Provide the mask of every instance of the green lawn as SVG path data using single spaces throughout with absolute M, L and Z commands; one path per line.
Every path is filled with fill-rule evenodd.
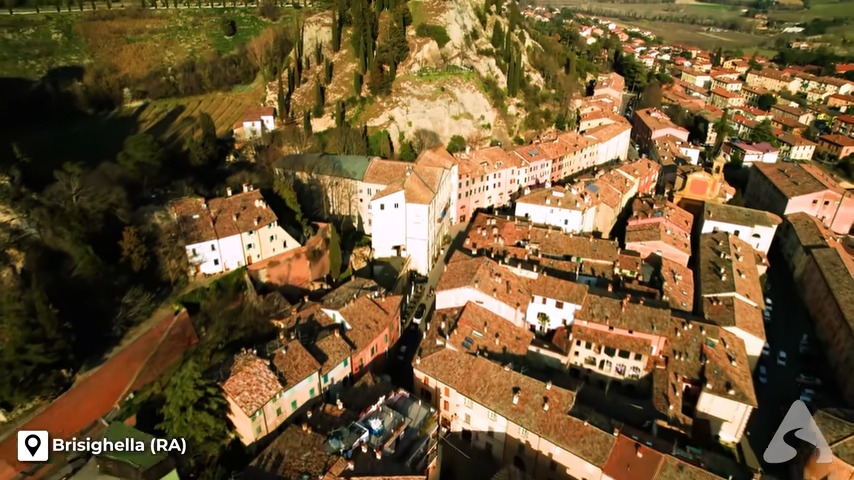
M 31 78 L 40 76 L 52 68 L 68 65 L 81 65 L 87 61 L 88 57 L 83 39 L 75 28 L 75 24 L 80 17 L 77 13 L 57 15 L 0 15 L 0 75 L 8 77 L 20 77 Z
M 808 21 L 814 18 L 841 18 L 854 19 L 854 1 L 850 0 L 842 1 L 814 0 L 810 0 L 808 9 L 790 10 L 773 10 L 769 13 L 769 17 L 774 20 L 793 22 L 799 22 Z

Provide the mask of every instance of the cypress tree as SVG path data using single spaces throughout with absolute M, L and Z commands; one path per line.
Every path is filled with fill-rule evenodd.
M 345 102 L 342 100 L 338 102 L 338 106 L 336 114 L 336 127 L 340 127 L 344 126 L 346 118 L 346 109 Z
M 341 20 L 339 15 L 337 11 L 333 11 L 332 30 L 332 48 L 333 52 L 337 53 L 340 49 L 341 31 Z
M 383 134 L 380 139 L 379 146 L 379 153 L 382 158 L 390 159 L 394 158 L 393 145 L 388 131 L 383 131 Z
M 328 58 L 324 58 L 324 82 L 327 86 L 331 83 L 333 75 L 333 63 Z
M 500 22 L 495 21 L 492 34 L 491 41 L 492 44 L 495 49 L 501 48 L 501 47 L 504 42 L 504 34 Z
M 325 101 L 323 89 L 319 77 L 315 83 L 314 102 L 313 112 L 314 117 L 321 117 L 323 113 Z
M 320 65 L 323 61 L 323 57 L 322 44 L 319 40 L 316 43 L 314 52 L 315 62 L 316 65 Z
M 287 114 L 286 109 L 285 100 L 286 96 L 285 95 L 283 83 L 281 75 L 277 75 L 278 81 L 277 88 L 278 86 L 277 98 L 278 116 L 280 120 L 284 120 Z
M 296 79 L 295 74 L 293 67 L 289 67 L 288 70 L 288 87 L 287 94 L 288 96 L 292 95 L 293 92 L 295 88 L 295 83 Z
M 309 111 L 305 110 L 303 114 L 303 128 L 305 132 L 307 135 L 311 135 L 312 133 L 311 116 Z
M 354 95 L 361 96 L 362 89 L 363 85 L 363 76 L 358 71 L 354 71 Z

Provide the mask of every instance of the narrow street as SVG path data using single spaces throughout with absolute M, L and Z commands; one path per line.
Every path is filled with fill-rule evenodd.
M 799 353 L 799 345 L 803 334 L 808 333 L 813 348 L 819 348 L 815 339 L 813 324 L 800 298 L 790 273 L 776 250 L 773 246 L 769 256 L 769 263 L 777 267 L 768 269 L 767 278 L 771 285 L 770 292 L 765 294 L 773 301 L 770 324 L 765 324 L 767 341 L 770 346 L 771 354 L 760 360 L 760 364 L 766 367 L 768 374 L 768 384 L 761 384 L 755 376 L 754 383 L 760 407 L 753 413 L 747 427 L 747 439 L 752 450 L 761 463 L 765 478 L 782 480 L 790 478 L 789 464 L 766 464 L 762 457 L 774 434 L 792 403 L 799 398 L 800 388 L 796 382 L 797 376 L 805 371 L 812 375 L 818 369 L 816 365 L 805 361 Z M 780 350 L 786 351 L 788 359 L 785 367 L 777 365 L 777 355 Z

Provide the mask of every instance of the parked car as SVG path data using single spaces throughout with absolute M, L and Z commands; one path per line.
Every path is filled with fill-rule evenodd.
M 808 388 L 806 388 L 801 391 L 802 395 L 805 395 L 811 397 L 809 398 L 813 398 L 816 396 L 816 392 L 814 389 Z
M 812 402 L 813 400 L 813 398 L 803 393 L 802 393 L 799 398 L 799 400 L 803 402 L 808 404 Z
M 765 357 L 769 356 L 771 352 L 770 346 L 769 343 L 766 342 L 763 347 L 761 353 L 762 356 Z
M 763 318 L 765 323 L 770 323 L 771 321 L 771 315 L 769 310 L 763 310 Z
M 777 365 L 780 366 L 785 367 L 787 364 L 787 355 L 785 351 L 781 350 L 780 350 L 777 355 Z
M 402 345 L 399 350 L 398 353 L 397 358 L 400 360 L 404 360 L 407 350 L 408 349 L 406 345 Z
M 766 311 L 771 312 L 773 309 L 773 303 L 770 297 L 766 296 L 765 299 L 765 303 L 766 307 L 765 309 Z
M 800 342 L 799 347 L 799 353 L 802 354 L 808 353 L 810 350 L 810 346 L 808 336 L 807 334 L 804 334 Z
M 417 308 L 413 318 L 413 322 L 417 325 L 421 323 L 421 322 L 424 318 L 426 311 L 426 307 L 424 304 L 420 304 Z
M 767 375 L 767 370 L 765 366 L 763 365 L 759 365 L 758 372 L 758 378 L 759 382 L 763 384 L 767 384 L 768 380 Z
M 803 374 L 799 374 L 795 381 L 801 386 L 814 387 L 819 387 L 822 385 L 822 381 L 818 378 L 814 376 Z

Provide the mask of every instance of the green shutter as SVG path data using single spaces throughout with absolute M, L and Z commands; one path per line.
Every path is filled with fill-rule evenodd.
M 276 410 L 276 412 L 277 416 L 281 416 L 282 414 L 282 408 L 280 407 L 279 406 Z
M 292 410 L 296 410 L 297 408 L 297 401 L 295 400 L 291 402 L 291 408 Z
M 315 388 L 311 388 L 310 391 L 310 396 L 312 397 L 316 396 L 316 392 Z
M 328 374 L 324 374 L 323 377 L 323 383 L 327 383 L 329 382 L 328 378 Z
M 349 366 L 349 358 L 345 358 L 344 361 L 344 365 L 345 367 Z

